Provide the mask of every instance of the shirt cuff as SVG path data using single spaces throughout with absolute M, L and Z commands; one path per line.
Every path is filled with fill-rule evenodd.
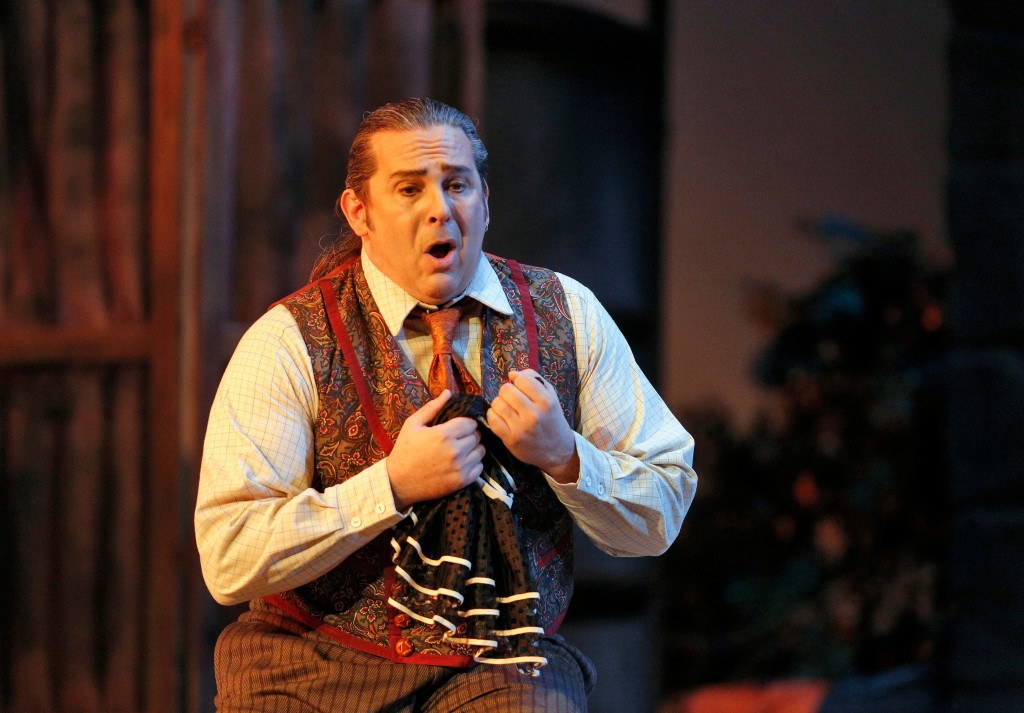
M 382 459 L 364 470 L 354 477 L 330 489 L 334 493 L 343 531 L 350 533 L 365 531 L 382 531 L 394 525 L 409 514 L 397 511 L 394 501 L 385 461 Z
M 566 506 L 581 505 L 594 500 L 610 501 L 612 490 L 612 472 L 608 467 L 606 454 L 578 433 L 574 433 L 577 452 L 580 462 L 580 471 L 578 480 L 574 483 L 564 484 L 557 481 L 545 473 L 545 477 L 555 494 Z

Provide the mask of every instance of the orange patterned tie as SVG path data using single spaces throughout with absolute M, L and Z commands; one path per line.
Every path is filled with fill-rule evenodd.
M 459 306 L 432 311 L 422 311 L 421 315 L 428 325 L 433 343 L 433 357 L 428 374 L 428 389 L 432 397 L 437 397 L 446 387 L 454 394 L 461 393 L 480 394 L 479 388 L 460 360 L 452 352 L 452 346 L 462 312 Z

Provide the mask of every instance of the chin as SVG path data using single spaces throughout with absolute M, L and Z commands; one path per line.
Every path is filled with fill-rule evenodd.
M 418 299 L 429 304 L 433 304 L 438 305 L 448 301 L 459 293 L 452 284 L 441 285 L 434 283 L 424 289 Z
M 426 288 L 423 293 L 422 301 L 432 304 L 439 305 L 449 301 L 460 294 L 468 285 L 468 280 L 462 280 L 458 281 L 447 277 L 433 280 Z

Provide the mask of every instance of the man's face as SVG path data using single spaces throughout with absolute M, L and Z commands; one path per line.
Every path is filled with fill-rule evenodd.
M 429 304 L 442 304 L 459 295 L 468 285 L 478 264 L 488 220 L 488 191 L 476 168 L 469 139 L 461 130 L 446 125 L 413 130 L 378 132 L 371 137 L 376 169 L 368 183 L 366 201 L 362 200 L 349 188 L 342 195 L 342 208 L 353 230 L 362 238 L 364 247 L 373 264 L 419 301 Z

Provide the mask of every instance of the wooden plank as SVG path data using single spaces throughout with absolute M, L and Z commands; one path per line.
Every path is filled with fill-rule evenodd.
M 140 321 L 143 315 L 143 279 L 145 184 L 140 179 L 144 171 L 145 126 L 142 119 L 145 99 L 145 60 L 142 43 L 142 27 L 136 3 L 131 0 L 113 0 L 103 21 L 103 69 L 106 119 L 102 177 L 101 233 L 110 298 L 110 316 L 115 321 Z
M 53 467 L 57 464 L 55 422 L 61 418 L 61 402 L 54 399 L 54 375 L 51 371 L 22 375 L 6 374 L 8 396 L 3 410 L 6 459 L 4 465 L 10 483 L 15 486 L 7 491 L 14 497 L 15 558 L 12 577 L 17 584 L 13 609 L 7 614 L 12 620 L 11 706 L 13 711 L 36 711 L 50 713 L 57 710 L 56 695 L 60 678 L 52 645 L 55 634 L 51 622 L 53 604 L 54 560 L 59 544 L 54 540 L 56 501 Z
M 69 0 L 53 5 L 54 85 L 47 198 L 57 258 L 57 310 L 60 323 L 82 327 L 97 327 L 108 323 L 98 225 L 98 175 L 99 139 L 97 111 L 96 18 L 91 0 Z M 57 571 L 55 609 L 51 614 L 60 630 L 57 660 L 61 666 L 57 684 L 60 709 L 95 713 L 99 711 L 95 610 L 97 585 L 96 498 L 99 479 L 99 446 L 103 432 L 101 395 L 96 373 L 75 372 L 64 377 L 62 387 L 69 419 L 58 433 L 62 456 L 56 475 L 59 484 L 55 495 L 58 505 L 57 539 L 62 543 Z
M 5 129 L 0 138 L 0 324 L 4 321 L 5 314 L 8 310 L 7 305 L 9 299 L 11 238 L 14 185 L 14 160 L 12 154 L 17 150 L 11 139 L 7 103 L 7 98 L 10 90 L 8 77 L 13 74 L 13 68 L 9 73 L 6 68 L 5 53 L 10 50 L 4 34 L 0 32 L 0 77 L 6 78 L 0 84 L 0 123 Z M 2 700 L 4 679 L 2 665 L 0 661 L 0 700 Z
M 105 447 L 109 489 L 105 512 L 110 524 L 104 548 L 108 578 L 100 605 L 106 658 L 101 685 L 104 712 L 117 713 L 140 711 L 142 704 L 143 569 L 143 484 L 146 471 L 142 467 L 141 450 L 146 437 L 144 406 L 146 382 L 142 368 L 128 368 L 112 373 L 105 385 L 106 422 Z M 107 139 L 103 168 L 102 235 L 106 268 L 110 286 L 111 314 L 115 320 L 139 321 L 143 315 L 145 184 L 138 178 L 143 175 L 146 128 L 142 120 L 146 99 L 146 60 L 142 39 L 144 34 L 137 4 L 129 0 L 114 0 L 105 19 L 104 34 L 106 47 L 104 72 L 107 88 Z M 133 356 L 148 358 L 150 351 L 148 324 L 133 345 Z
M 178 519 L 181 464 L 179 445 L 179 354 L 180 212 L 182 169 L 182 123 L 184 100 L 184 11 L 178 0 L 154 0 L 151 6 L 150 111 L 149 163 L 151 167 L 149 221 L 151 236 L 149 273 L 152 298 L 152 345 L 147 423 L 150 463 L 145 515 L 148 531 L 149 570 L 146 585 L 145 710 L 151 713 L 171 713 L 179 708 L 178 693 L 182 677 L 175 656 L 182 642 L 179 621 L 181 563 L 178 550 L 179 523 Z
M 238 147 L 239 88 L 243 86 L 241 79 L 242 12 L 239 0 L 223 0 L 210 4 L 208 18 L 211 40 L 207 49 L 207 92 L 216 99 L 205 107 L 208 142 L 205 152 L 207 181 L 204 187 L 205 232 L 203 247 L 201 318 L 204 359 L 202 393 L 206 404 L 211 400 L 225 363 L 216 348 L 223 332 L 222 325 L 229 317 L 233 298 L 233 268 L 232 259 L 236 230 L 234 217 L 237 195 L 235 172 Z
M 364 3 L 340 2 L 324 2 L 318 11 L 312 44 L 315 50 L 311 69 L 312 95 L 308 101 L 313 110 L 309 154 L 311 158 L 296 232 L 297 240 L 289 280 L 290 284 L 299 285 L 308 281 L 312 265 L 325 247 L 337 238 L 342 223 L 335 213 L 335 202 L 344 188 L 347 151 L 365 106 L 361 91 L 367 45 L 364 31 L 366 20 Z
M 57 249 L 58 318 L 61 323 L 72 325 L 100 325 L 108 321 L 98 230 L 98 209 L 96 172 L 98 136 L 94 106 L 95 92 L 93 26 L 91 0 L 68 0 L 53 5 L 54 59 L 54 89 L 50 128 L 48 185 L 47 190 L 50 225 Z
M 54 300 L 52 248 L 44 214 L 45 201 L 33 180 L 34 171 L 23 164 L 17 173 L 13 187 L 11 222 L 8 245 L 7 298 L 0 314 L 4 324 L 30 324 L 42 319 L 49 320 L 55 311 Z
M 180 523 L 179 544 L 182 599 L 179 608 L 183 613 L 181 627 L 184 676 L 179 713 L 200 713 L 209 701 L 200 699 L 198 694 L 202 686 L 200 623 L 198 596 L 202 582 L 194 533 L 193 510 L 197 490 L 205 422 L 208 410 L 201 396 L 203 360 L 202 336 L 204 204 L 206 105 L 206 55 L 209 30 L 206 0 L 193 0 L 191 15 L 186 24 L 185 47 L 188 70 L 188 90 L 183 102 L 185 132 L 183 136 L 182 227 L 180 302 L 182 329 L 179 364 L 181 376 L 180 395 L 181 432 L 179 438 L 181 457 Z
M 285 71 L 277 90 L 282 96 L 285 108 L 285 120 L 273 126 L 273 144 L 280 150 L 280 167 L 274 192 L 286 199 L 273 201 L 271 221 L 277 228 L 272 245 L 277 256 L 278 285 L 287 293 L 308 281 L 309 269 L 317 252 L 311 255 L 301 249 L 318 232 L 306 232 L 302 219 L 310 189 L 311 163 L 324 161 L 325 156 L 311 153 L 314 113 L 321 109 L 314 101 L 314 83 L 316 52 L 316 31 L 320 13 L 317 3 L 306 0 L 300 2 L 280 2 L 279 21 L 284 31 L 281 36 Z M 328 199 L 320 207 L 332 205 Z M 311 228 L 318 231 L 323 226 Z
M 3 486 L 10 520 L 5 523 L 8 577 L 18 585 L 7 592 L 4 616 L 9 623 L 4 642 L 3 675 L 9 686 L 2 699 L 11 703 L 12 710 L 55 711 L 59 671 L 54 671 L 52 608 L 53 558 L 58 546 L 53 537 L 55 495 L 53 486 L 55 451 L 50 404 L 41 390 L 52 383 L 52 373 L 22 375 L 3 371 L 4 403 L 0 404 Z M 2 182 L 11 212 L 5 216 L 3 247 L 7 256 L 3 273 L 0 335 L 12 324 L 49 316 L 53 302 L 49 276 L 50 241 L 43 209 L 45 184 L 45 127 L 51 87 L 47 60 L 50 44 L 45 3 L 19 3 L 8 8 L 9 32 L 5 33 L 3 51 L 14 60 L 5 69 L 3 90 L 11 101 L 1 138 L 7 146 L 10 171 Z
M 251 322 L 282 294 L 289 292 L 281 277 L 286 273 L 281 245 L 286 239 L 283 232 L 289 229 L 278 221 L 280 203 L 292 200 L 285 171 L 289 149 L 287 141 L 281 142 L 281 135 L 286 129 L 288 113 L 286 85 L 289 80 L 284 68 L 288 55 L 284 40 L 282 16 L 277 0 L 263 0 L 243 5 L 245 31 L 242 40 L 242 84 L 246 89 L 239 98 L 241 105 L 239 120 L 239 151 L 237 161 L 237 233 L 235 246 L 234 283 L 232 318 Z
M 0 365 L 22 365 L 56 363 L 68 364 L 123 363 L 139 362 L 147 359 L 151 351 L 149 325 L 143 324 L 117 324 L 101 327 L 7 326 L 0 335 Z
M 15 527 L 18 505 L 14 496 L 17 482 L 10 470 L 10 427 L 8 415 L 10 410 L 10 381 L 7 374 L 0 370 L 0 491 L 6 494 L 0 500 L 0 560 L 6 568 L 4 583 L 0 588 L 0 610 L 6 613 L 0 620 L 0 701 L 6 702 L 12 699 L 11 673 L 13 664 L 14 626 L 17 596 L 12 582 L 19 582 Z
M 110 539 L 106 545 L 110 563 L 105 597 L 103 601 L 107 660 L 103 696 L 105 713 L 134 713 L 142 709 L 141 683 L 143 664 L 141 641 L 143 614 L 143 563 L 147 554 L 140 534 L 145 532 L 143 520 L 143 484 L 145 474 L 143 452 L 145 433 L 144 405 L 146 384 L 144 367 L 118 369 L 108 383 L 108 411 L 104 420 L 110 425 L 105 457 L 109 470 L 109 527 Z
M 99 542 L 99 513 L 102 465 L 101 454 L 105 424 L 103 414 L 100 377 L 95 369 L 71 371 L 65 378 L 70 418 L 62 435 L 63 453 L 58 473 L 59 535 L 61 550 L 57 601 L 60 607 L 53 614 L 60 626 L 60 649 L 65 677 L 59 682 L 61 710 L 85 713 L 97 713 L 101 710 L 98 669 L 99 633 L 97 629 L 97 613 L 100 553 Z
M 16 59 L 7 69 L 4 91 L 11 100 L 7 108 L 9 123 L 5 126 L 4 139 L 9 144 L 11 168 L 9 189 L 12 196 L 8 242 L 9 252 L 8 271 L 5 275 L 5 303 L 0 309 L 0 317 L 6 323 L 26 322 L 39 318 L 52 319 L 54 300 L 52 254 L 52 237 L 49 232 L 45 212 L 45 192 L 47 165 L 47 135 L 51 69 L 47 60 L 51 43 L 48 29 L 47 6 L 43 3 L 17 3 L 10 6 L 12 32 L 5 36 L 5 51 Z

